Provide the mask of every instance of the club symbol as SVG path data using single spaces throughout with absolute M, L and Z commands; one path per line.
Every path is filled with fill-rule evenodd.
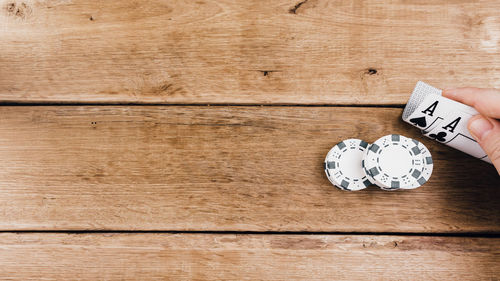
M 426 126 L 426 120 L 424 115 L 423 117 L 419 117 L 410 119 L 409 121 L 415 125 L 417 125 L 417 126 L 425 128 Z
M 446 132 L 440 132 L 436 134 L 430 134 L 429 137 L 436 140 L 440 142 L 442 142 L 446 141 L 445 136 L 446 138 L 447 134 Z

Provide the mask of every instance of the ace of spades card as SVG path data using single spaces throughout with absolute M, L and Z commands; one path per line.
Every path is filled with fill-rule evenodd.
M 474 108 L 441 96 L 441 90 L 419 81 L 412 94 L 403 112 L 403 120 L 422 130 L 424 135 L 439 142 L 443 143 L 489 163 L 492 163 L 484 151 L 470 134 L 467 128 L 467 123 L 470 118 L 478 113 Z

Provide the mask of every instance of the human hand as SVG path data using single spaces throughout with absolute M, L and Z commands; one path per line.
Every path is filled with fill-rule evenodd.
M 473 107 L 477 110 L 480 114 L 471 118 L 468 123 L 468 128 L 471 134 L 478 142 L 487 154 L 500 175 L 500 121 L 497 119 L 500 119 L 500 90 L 496 89 L 466 88 L 458 88 L 454 89 L 447 89 L 443 91 L 443 96 Z

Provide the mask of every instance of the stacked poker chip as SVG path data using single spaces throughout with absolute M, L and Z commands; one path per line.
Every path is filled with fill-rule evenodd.
M 335 145 L 328 153 L 325 159 L 324 168 L 327 176 L 331 183 L 342 190 L 351 191 L 357 191 L 374 184 L 385 190 L 414 189 L 419 187 L 429 180 L 433 169 L 433 162 L 431 154 L 427 148 L 421 143 L 416 140 L 400 135 L 394 134 L 382 137 L 371 144 L 359 139 L 347 139 Z

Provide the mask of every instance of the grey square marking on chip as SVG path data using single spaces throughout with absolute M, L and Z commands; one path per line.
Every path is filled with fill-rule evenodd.
M 428 164 L 432 164 L 433 162 L 432 157 L 426 157 L 426 163 Z
M 349 184 L 350 183 L 344 180 L 342 180 L 341 185 L 342 187 L 347 188 L 348 188 Z
M 331 161 L 327 162 L 327 167 L 330 169 L 334 169 L 335 167 L 335 162 L 334 161 Z
M 426 184 L 426 182 L 425 178 L 422 177 L 417 180 L 420 185 L 423 185 L 425 182 Z
M 421 172 L 417 170 L 414 170 L 414 172 L 412 174 L 413 177 L 417 179 L 418 179 L 418 178 L 421 174 Z
M 413 153 L 416 155 L 420 154 L 421 150 L 420 152 L 420 149 L 416 146 L 412 148 Z
M 391 188 L 400 188 L 400 184 L 399 181 L 391 181 Z
M 395 134 L 391 135 L 391 138 L 393 142 L 399 142 L 400 140 L 400 136 L 398 135 L 393 135 Z
M 376 167 L 374 167 L 369 170 L 369 171 L 372 176 L 373 177 L 379 174 L 379 173 Z
M 343 141 L 337 144 L 337 145 L 339 148 L 341 150 L 346 147 L 345 143 Z
M 366 148 L 368 144 L 367 142 L 363 141 L 361 141 L 360 144 L 361 147 Z
M 376 153 L 379 149 L 379 146 L 377 144 L 373 144 L 370 146 L 370 150 Z

